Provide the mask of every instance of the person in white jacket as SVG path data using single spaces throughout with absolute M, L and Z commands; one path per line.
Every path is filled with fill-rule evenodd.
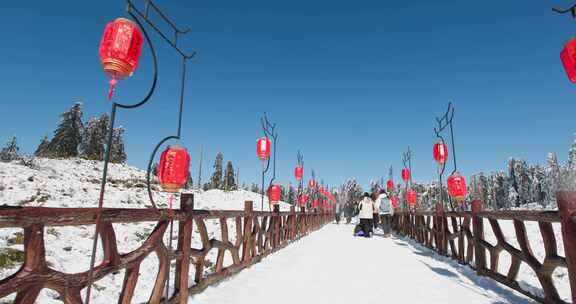
M 373 224 L 373 219 L 374 201 L 371 199 L 369 193 L 365 192 L 362 200 L 358 203 L 359 213 L 360 225 L 364 233 L 364 237 L 371 237 Z
M 380 226 L 385 236 L 390 236 L 390 230 L 391 218 L 394 212 L 391 201 L 385 191 L 381 190 L 379 195 L 376 201 L 378 205 L 380 221 Z

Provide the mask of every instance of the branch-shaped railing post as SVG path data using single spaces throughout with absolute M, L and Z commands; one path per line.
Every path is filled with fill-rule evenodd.
M 454 169 L 452 173 L 456 172 L 457 168 L 456 159 L 456 155 L 454 143 L 453 130 L 453 125 L 452 123 L 454 115 L 454 108 L 450 102 L 447 110 L 443 116 L 439 118 L 437 116 L 436 121 L 438 126 L 433 128 L 437 139 L 438 137 L 443 145 L 445 142 L 444 137 L 440 134 L 447 128 L 445 127 L 450 127 L 452 156 L 454 161 Z M 439 178 L 439 194 L 440 202 L 444 204 L 442 178 L 445 171 L 445 162 L 440 165 L 438 170 Z M 454 211 L 454 207 L 451 199 L 448 195 L 448 201 L 450 205 L 451 210 Z
M 409 146 L 408 147 L 407 151 L 403 153 L 402 158 L 402 160 L 404 167 L 408 169 L 410 174 L 409 175 L 409 180 L 405 181 L 405 185 L 404 202 L 406 210 L 410 210 L 407 199 L 407 193 L 412 184 L 412 172 L 411 163 L 412 153 Z
M 448 126 L 449 128 L 451 144 L 451 153 L 453 161 L 453 170 L 451 174 L 457 173 L 456 146 L 455 148 L 454 131 L 453 125 L 454 113 L 454 108 L 453 104 L 449 101 L 448 107 L 444 115 L 439 118 L 437 116 L 436 121 L 438 125 L 434 129 L 437 139 L 438 137 L 443 145 L 445 140 L 441 134 Z M 439 169 L 440 199 L 443 200 L 443 193 L 442 176 L 444 172 L 445 168 L 445 163 L 442 163 Z M 459 235 L 460 241 L 463 237 L 462 224 L 462 217 L 458 217 Z M 452 198 L 448 195 L 448 199 L 452 211 L 456 211 L 455 210 Z M 459 205 L 460 211 L 464 211 L 465 201 Z
M 151 165 L 155 154 L 160 146 L 166 141 L 172 139 L 180 139 L 183 107 L 185 83 L 186 65 L 186 61 L 194 57 L 196 53 L 194 52 L 188 54 L 178 47 L 178 36 L 185 34 L 190 30 L 182 30 L 175 26 L 174 22 L 167 17 L 151 0 L 147 0 L 145 4 L 145 12 L 143 13 L 137 8 L 131 0 L 126 0 L 127 5 L 126 12 L 130 17 L 140 28 L 150 49 L 152 58 L 153 76 L 151 85 L 148 92 L 142 100 L 133 104 L 124 104 L 113 101 L 111 110 L 109 128 L 107 136 L 107 143 L 104 156 L 104 165 L 100 190 L 98 208 L 96 219 L 90 263 L 89 274 L 89 282 L 86 293 L 85 303 L 90 303 L 91 288 L 93 280 L 93 274 L 98 237 L 101 227 L 101 211 L 103 207 L 108 173 L 108 167 L 110 159 L 112 141 L 117 110 L 118 108 L 129 109 L 137 108 L 147 103 L 152 96 L 155 90 L 158 78 L 158 68 L 156 51 L 152 42 L 147 32 L 142 23 L 144 22 L 155 31 L 182 57 L 182 72 L 179 109 L 178 118 L 177 135 L 167 137 L 160 142 L 153 151 L 147 170 L 147 185 L 150 202 L 155 210 L 157 207 L 153 199 L 150 187 L 150 177 Z M 149 13 L 152 8 L 171 28 L 174 34 L 172 39 L 168 38 L 166 34 L 149 18 Z M 170 238 L 170 252 L 171 250 L 171 240 Z M 171 232 L 173 224 L 171 221 Z M 167 289 L 167 298 L 168 296 L 168 287 Z
M 276 123 L 272 123 L 268 120 L 267 113 L 265 112 L 261 119 L 261 123 L 264 135 L 267 139 L 272 138 L 273 142 L 273 175 L 270 181 L 269 186 L 273 183 L 276 177 L 276 150 L 278 135 L 277 131 L 275 130 L 276 126 Z M 269 169 L 270 161 L 269 157 L 266 162 L 266 166 L 263 166 L 262 175 L 261 203 L 261 211 L 263 211 L 265 188 L 265 176 Z M 270 205 L 269 208 L 270 211 Z
M 297 165 L 302 168 L 303 173 L 304 171 L 304 165 L 303 156 L 300 150 L 298 150 L 297 153 Z M 298 194 L 297 203 L 299 203 L 300 196 L 303 194 L 303 184 L 304 176 L 302 173 L 302 176 L 299 181 L 298 190 Z

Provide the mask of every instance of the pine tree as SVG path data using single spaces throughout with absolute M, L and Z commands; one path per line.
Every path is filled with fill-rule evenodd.
M 8 162 L 19 159 L 19 148 L 17 144 L 17 141 L 15 136 L 13 136 L 7 143 L 5 147 L 0 150 L 0 161 Z
M 222 166 L 223 158 L 223 154 L 219 152 L 216 156 L 215 162 L 213 168 L 214 168 L 214 172 L 212 176 L 210 181 L 210 185 L 211 189 L 221 189 L 223 185 L 222 179 L 223 177 Z
M 80 155 L 84 158 L 92 160 L 96 160 L 101 161 L 104 159 L 105 147 L 107 141 L 107 137 L 109 124 L 109 118 L 107 114 L 104 114 L 99 117 L 90 119 L 83 133 L 82 140 L 80 147 Z
M 82 117 L 81 104 L 77 102 L 70 110 L 62 114 L 61 115 L 61 120 L 60 124 L 54 133 L 54 136 L 49 144 L 48 153 L 49 157 L 56 158 L 69 158 L 78 156 L 78 147 L 81 141 L 81 136 L 83 132 L 83 126 L 81 118 Z
M 125 130 L 121 127 L 114 129 L 112 137 L 112 141 L 110 155 L 110 162 L 115 163 L 125 163 L 127 158 L 125 151 L 123 136 L 124 131 Z
M 49 141 L 47 136 L 44 136 L 41 142 L 35 151 L 34 154 L 36 157 L 46 157 L 48 154 L 49 145 Z
M 224 176 L 224 180 L 223 189 L 227 191 L 230 191 L 238 189 L 237 188 L 235 177 L 234 169 L 231 161 L 228 161 L 226 167 Z
M 568 157 L 568 169 L 571 170 L 576 170 L 576 139 L 575 139 L 569 150 Z
M 259 193 L 261 192 L 260 187 L 258 184 L 254 183 L 252 183 L 250 189 L 250 191 L 255 193 Z
M 288 191 L 286 201 L 289 204 L 294 205 L 296 202 L 296 192 L 293 186 L 292 186 L 290 182 L 287 187 Z

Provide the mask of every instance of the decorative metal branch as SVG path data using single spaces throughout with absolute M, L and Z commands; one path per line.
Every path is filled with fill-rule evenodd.
M 85 303 L 89 304 L 92 285 L 98 234 L 100 233 L 101 225 L 101 212 L 103 207 L 112 140 L 117 108 L 130 109 L 138 108 L 148 102 L 155 91 L 158 78 L 158 68 L 156 51 L 152 42 L 147 32 L 142 23 L 142 21 L 146 23 L 162 37 L 173 49 L 179 53 L 182 58 L 182 68 L 180 98 L 177 129 L 176 135 L 168 136 L 158 143 L 154 149 L 149 162 L 147 170 L 147 187 L 149 198 L 153 208 L 158 209 L 154 201 L 150 185 L 150 173 L 154 156 L 161 145 L 165 142 L 172 139 L 180 139 L 184 96 L 186 68 L 186 60 L 193 58 L 197 53 L 194 51 L 188 54 L 182 51 L 178 46 L 178 36 L 188 33 L 188 30 L 182 30 L 176 27 L 172 21 L 151 0 L 147 0 L 145 4 L 144 14 L 135 6 L 132 0 L 127 0 L 127 5 L 126 12 L 142 31 L 151 53 L 153 72 L 152 82 L 148 92 L 143 99 L 138 102 L 131 104 L 124 104 L 114 101 L 112 104 L 107 142 L 104 158 L 104 166 L 99 198 L 98 210 L 96 221 L 89 272 L 89 283 L 87 287 L 86 298 Z M 171 41 L 149 17 L 149 13 L 152 9 L 155 12 L 172 28 L 174 37 Z M 168 288 L 166 288 L 166 298 L 168 298 Z M 169 251 L 172 250 L 171 238 Z M 171 232 L 173 228 L 173 224 L 171 220 Z
M 436 117 L 436 121 L 438 125 L 434 130 L 436 137 L 440 139 L 442 143 L 445 143 L 444 137 L 441 134 L 448 126 L 450 130 L 451 146 L 452 152 L 451 152 L 453 160 L 454 168 L 452 174 L 457 171 L 456 152 L 454 141 L 453 123 L 454 113 L 455 108 L 451 102 L 449 102 L 448 107 L 445 113 L 440 118 Z M 439 174 L 440 197 L 440 201 L 443 202 L 443 192 L 442 177 L 445 171 L 445 163 L 443 163 L 438 172 Z M 448 201 L 450 205 L 451 210 L 454 211 L 455 209 L 451 198 L 448 195 Z
M 563 14 L 570 13 L 572 17 L 572 18 L 576 18 L 576 4 L 574 4 L 574 5 L 566 9 L 554 8 L 553 6 L 552 11 L 553 11 L 559 14 Z
M 402 161 L 404 166 L 404 168 L 408 168 L 410 172 L 409 179 L 405 186 L 405 196 L 404 200 L 406 209 L 410 209 L 408 207 L 408 203 L 406 198 L 406 194 L 410 185 L 411 187 L 412 181 L 412 176 L 411 161 L 412 153 L 409 146 L 408 147 L 407 151 L 403 153 L 402 157 Z
M 272 138 L 273 142 L 273 175 L 270 181 L 269 186 L 271 186 L 274 181 L 276 177 L 276 146 L 277 142 L 278 134 L 276 130 L 276 123 L 272 123 L 268 120 L 267 113 L 265 112 L 261 119 L 261 123 L 265 138 Z M 268 172 L 270 163 L 270 158 L 268 158 L 265 169 L 262 172 L 262 178 L 261 201 L 261 211 L 263 211 L 264 200 L 264 196 L 265 190 L 264 191 L 265 179 L 265 174 Z
M 298 150 L 297 153 L 297 164 L 303 168 L 304 168 L 304 165 L 303 156 L 300 150 Z M 300 195 L 302 195 L 303 191 L 303 184 L 304 176 L 302 176 L 301 180 L 300 178 L 298 193 Z

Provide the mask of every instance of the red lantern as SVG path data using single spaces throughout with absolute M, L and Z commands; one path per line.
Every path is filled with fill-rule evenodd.
M 394 209 L 397 208 L 398 204 L 398 200 L 396 196 L 392 196 L 391 199 L 392 206 Z
M 269 159 L 270 155 L 270 140 L 266 137 L 262 137 L 257 140 L 257 149 L 256 149 L 258 157 L 261 161 L 265 161 Z
M 447 161 L 448 157 L 448 146 L 441 142 L 439 142 L 435 144 L 433 148 L 433 152 L 434 160 L 440 165 L 444 164 Z
M 312 180 L 309 180 L 308 187 L 312 189 L 315 189 L 317 185 L 315 180 L 314 179 L 310 179 Z
M 448 179 L 448 191 L 450 196 L 454 198 L 454 200 L 460 203 L 464 202 L 467 192 L 467 188 L 465 178 L 462 176 L 457 172 L 453 173 Z
M 301 194 L 299 197 L 299 203 L 301 207 L 305 207 L 307 203 L 308 199 L 308 196 L 305 194 Z
M 411 173 L 410 175 L 410 170 L 407 168 L 403 168 L 401 172 L 402 179 L 407 183 L 410 179 Z
M 387 182 L 387 190 L 389 191 L 393 190 L 394 186 L 394 183 L 390 178 Z
M 407 191 L 406 195 L 406 199 L 408 203 L 412 206 L 416 204 L 417 200 L 417 193 L 413 190 L 411 189 Z
M 189 170 L 190 156 L 185 148 L 178 146 L 169 146 L 161 155 L 158 171 L 158 176 L 161 187 L 167 192 L 177 192 L 184 187 L 188 178 Z
M 570 39 L 565 45 L 560 55 L 565 71 L 569 79 L 572 83 L 576 83 L 576 39 Z
M 138 26 L 130 20 L 123 18 L 119 18 L 106 25 L 100 44 L 99 51 L 99 57 L 105 73 L 111 77 L 108 98 L 110 101 L 117 81 L 124 79 L 132 75 L 137 68 L 143 43 L 143 36 Z
M 314 209 L 318 208 L 319 202 L 319 200 L 318 199 L 314 199 L 312 203 L 312 208 Z
M 268 191 L 269 202 L 273 204 L 275 204 L 279 202 L 280 201 L 281 193 L 281 187 L 278 185 L 274 184 L 272 185 L 271 185 Z
M 299 165 L 295 169 L 295 177 L 297 181 L 300 181 L 302 179 L 303 175 L 303 167 Z

